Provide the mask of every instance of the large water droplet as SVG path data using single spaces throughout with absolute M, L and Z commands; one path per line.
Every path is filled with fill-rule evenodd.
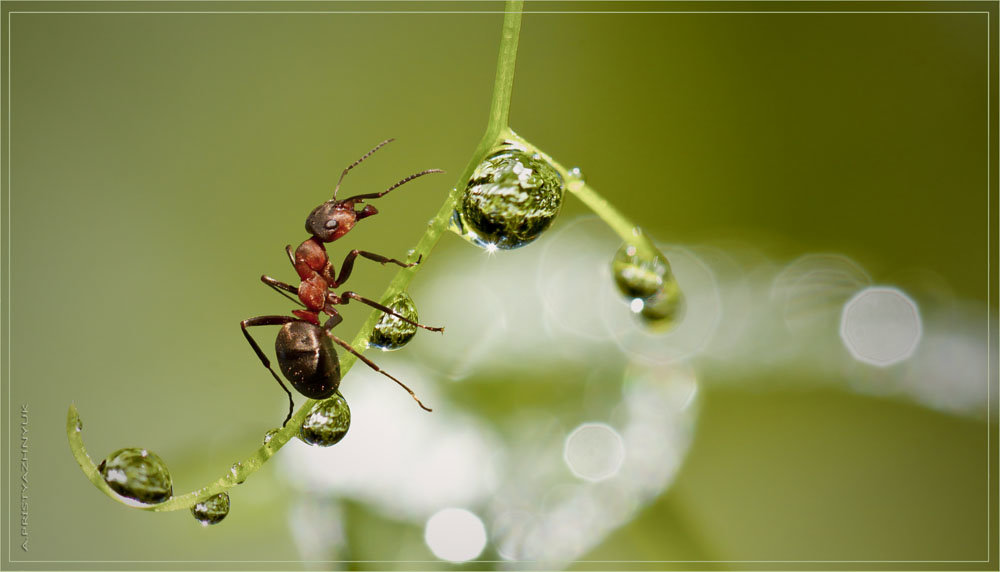
M 172 481 L 165 463 L 155 454 L 145 449 L 133 448 L 125 448 L 115 452 L 102 461 L 98 468 L 109 487 L 122 496 L 144 504 L 155 504 L 168 500 L 172 494 Z
M 309 444 L 324 447 L 332 446 L 342 440 L 350 427 L 350 410 L 346 401 L 338 392 L 332 398 L 316 403 L 304 421 L 299 434 L 300 439 Z
M 531 154 L 520 148 L 510 146 L 499 148 L 486 157 L 473 173 L 460 200 L 452 222 L 453 229 L 472 243 L 485 248 L 514 249 L 530 243 L 551 225 L 561 206 L 564 189 L 563 179 L 553 166 L 536 154 Z
M 388 351 L 400 349 L 414 337 L 418 327 L 397 317 L 384 313 L 375 326 L 370 339 L 370 345 Z M 403 292 L 398 294 L 386 305 L 401 315 L 414 322 L 418 322 L 418 314 L 414 301 L 407 293 Z
M 195 504 L 191 509 L 192 515 L 204 526 L 214 525 L 222 521 L 228 515 L 230 508 L 230 499 L 228 493 L 223 492 L 202 500 Z

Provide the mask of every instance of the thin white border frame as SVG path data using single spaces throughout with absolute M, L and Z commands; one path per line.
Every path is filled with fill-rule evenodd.
M 788 563 L 868 563 L 877 564 L 912 563 L 989 563 L 992 549 L 991 524 L 993 514 L 991 510 L 992 454 L 990 427 L 992 421 L 991 380 L 992 349 L 990 345 L 992 319 L 991 244 L 992 234 L 991 221 L 992 163 L 991 148 L 993 127 L 991 123 L 992 89 L 991 12 L 987 10 L 814 10 L 660 10 L 656 11 L 576 10 L 523 10 L 530 14 L 825 14 L 986 14 L 987 32 L 987 324 L 987 406 L 987 559 L 983 560 L 574 560 L 574 563 L 649 563 L 742 563 L 753 564 Z M 257 11 L 193 10 L 131 10 L 66 11 L 48 10 L 12 10 L 7 13 L 7 191 L 8 195 L 7 214 L 7 361 L 8 407 L 12 406 L 12 354 L 10 346 L 12 303 L 11 199 L 12 195 L 11 130 L 12 106 L 11 87 L 12 53 L 12 14 L 173 14 L 186 15 L 201 14 L 282 15 L 359 14 L 505 14 L 504 10 L 264 10 Z M 11 563 L 250 563 L 391 563 L 440 564 L 440 560 L 145 560 L 11 560 L 11 539 L 8 531 L 7 561 Z M 630 0 L 643 3 L 704 2 L 767 2 L 777 5 L 782 3 L 867 2 L 912 2 L 979 4 L 985 0 Z M 209 1 L 215 3 L 272 2 L 276 0 L 18 0 L 18 3 L 35 3 L 58 2 L 67 4 L 103 2 L 172 2 L 193 4 Z M 475 560 L 470 562 L 497 563 L 533 563 L 533 560 Z M 547 0 L 554 3 L 599 2 L 613 4 L 615 0 Z M 495 0 L 432 0 L 445 3 L 493 2 Z M 423 0 L 365 0 L 371 2 L 428 3 Z M 298 2 L 355 3 L 350 0 L 294 0 Z M 11 459 L 4 457 L 8 464 L 8 494 L 11 484 Z M 10 499 L 0 496 L 3 505 Z

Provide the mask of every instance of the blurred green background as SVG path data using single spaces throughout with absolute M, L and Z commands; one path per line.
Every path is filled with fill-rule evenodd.
M 435 414 L 380 421 L 429 438 L 364 495 L 297 481 L 310 452 L 283 452 L 232 494 L 233 512 L 221 525 L 203 530 L 185 513 L 154 514 L 125 509 L 97 492 L 73 462 L 64 436 L 65 409 L 75 402 L 85 422 L 85 441 L 96 460 L 126 445 L 148 447 L 167 460 L 180 493 L 220 476 L 281 421 L 286 403 L 237 330 L 241 318 L 288 312 L 290 305 L 257 282 L 261 273 L 293 280 L 283 246 L 302 241 L 306 214 L 327 197 L 342 168 L 383 138 L 398 140 L 349 176 L 345 192 L 373 192 L 419 169 L 441 167 L 449 173 L 416 181 L 376 203 L 381 213 L 328 249 L 335 260 L 354 247 L 401 258 L 412 247 L 462 170 L 485 127 L 502 17 L 500 3 L 4 3 L 9 151 L 5 241 L 10 329 L 6 359 L 8 557 L 7 569 L 206 568 L 441 568 L 422 536 L 430 507 L 408 505 L 392 480 L 437 471 L 419 451 L 449 436 L 449 419 L 461 418 L 504 453 L 492 479 L 464 507 L 481 516 L 490 539 L 474 569 L 532 566 L 505 562 L 499 491 L 541 486 L 518 430 L 548 422 L 558 443 L 580 422 L 606 423 L 626 434 L 622 410 L 635 357 L 606 339 L 581 352 L 573 335 L 520 318 L 549 267 L 538 259 L 549 239 L 494 259 L 446 234 L 413 285 L 423 322 L 473 331 L 510 316 L 480 350 L 507 363 L 502 367 L 470 359 L 460 375 L 442 375 L 464 335 L 427 336 L 395 355 L 371 355 L 434 401 Z M 732 255 L 740 274 L 766 284 L 792 260 L 811 253 L 836 253 L 864 268 L 872 283 L 895 286 L 913 298 L 940 341 L 960 331 L 973 350 L 936 363 L 927 392 L 890 384 L 911 374 L 904 364 L 882 369 L 852 362 L 830 327 L 823 360 L 792 344 L 796 336 L 751 333 L 754 364 L 693 354 L 683 365 L 697 380 L 697 399 L 684 412 L 679 441 L 664 433 L 662 447 L 677 451 L 676 462 L 606 528 L 574 543 L 539 566 L 594 568 L 995 568 L 996 506 L 995 424 L 986 423 L 985 374 L 959 388 L 951 372 L 982 369 L 996 347 L 987 346 L 988 258 L 996 265 L 996 194 L 987 208 L 989 151 L 987 13 L 897 13 L 934 4 L 893 3 L 886 13 L 825 13 L 860 9 L 857 3 L 804 6 L 824 13 L 753 13 L 758 4 L 529 4 L 523 22 L 511 114 L 512 128 L 563 163 L 582 167 L 590 184 L 656 238 L 697 252 L 709 246 Z M 19 550 L 20 405 L 29 406 L 29 552 Z M 730 277 L 708 264 L 723 295 L 717 335 L 729 333 L 728 316 L 767 309 L 766 298 L 724 296 Z M 349 288 L 377 298 L 394 271 L 360 261 Z M 478 288 L 521 292 L 493 314 L 478 314 Z M 369 375 L 371 400 L 411 408 L 407 395 Z M 588 487 L 567 471 L 559 454 L 546 460 L 557 486 Z M 585 490 L 596 506 L 618 507 L 604 481 Z M 568 194 L 555 233 L 586 211 Z M 341 465 L 329 450 L 330 471 L 365 472 L 364 453 Z M 367 313 L 349 306 L 341 335 L 350 338 Z M 604 513 L 587 511 L 559 526 L 585 528 Z M 572 10 L 680 10 L 676 13 L 576 14 Z M 358 420 L 346 442 L 383 430 Z M 360 367 L 343 382 L 347 399 L 362 381 Z M 448 322 L 448 300 L 472 300 Z M 373 447 L 371 466 L 397 453 Z M 356 10 L 363 13 L 265 13 L 274 11 Z M 395 13 L 391 10 L 484 11 L 480 13 Z M 274 332 L 262 328 L 257 338 L 268 349 Z M 597 310 L 585 299 L 576 307 L 582 316 Z M 949 406 L 953 385 L 966 396 Z M 100 10 L 176 13 L 94 13 Z

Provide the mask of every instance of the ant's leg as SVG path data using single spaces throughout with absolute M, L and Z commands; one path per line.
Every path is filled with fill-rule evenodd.
M 301 301 L 288 295 L 286 292 L 297 294 L 298 289 L 291 285 L 277 280 L 266 275 L 261 275 L 261 281 L 268 286 L 280 294 L 297 304 L 304 307 Z
M 286 253 L 292 265 L 295 266 L 296 262 L 296 260 L 294 252 L 291 245 L 286 245 L 285 248 Z
M 325 322 L 323 327 L 327 334 L 329 334 L 331 330 L 343 321 L 343 316 L 329 303 L 325 306 L 323 311 L 329 314 L 330 318 Z
M 392 263 L 404 268 L 414 267 L 422 261 L 422 254 L 419 256 L 417 261 L 413 263 L 407 263 L 394 259 L 388 258 L 371 252 L 356 250 L 350 252 L 345 258 L 338 276 L 337 280 L 331 283 L 331 287 L 335 288 L 345 283 L 350 276 L 352 272 L 355 259 L 359 256 L 378 262 L 384 265 L 387 263 Z
M 390 378 L 407 391 L 420 407 L 429 412 L 432 410 L 423 404 L 417 397 L 413 391 L 399 380 L 378 367 L 374 362 L 365 357 L 346 342 L 329 332 L 329 335 L 333 341 L 354 355 L 375 371 L 380 373 Z
M 270 361 L 248 331 L 248 327 L 271 325 L 282 325 L 299 320 L 296 318 L 287 316 L 273 315 L 271 316 L 262 316 L 246 319 L 241 322 L 241 328 L 246 339 L 253 349 L 264 366 L 269 370 L 271 374 L 288 396 L 289 404 L 289 411 L 285 420 L 282 425 L 287 424 L 291 417 L 293 412 L 294 404 L 292 395 L 280 378 L 271 367 Z
M 354 292 L 348 291 L 340 294 L 341 304 L 346 305 L 349 299 L 353 299 L 363 303 L 402 320 L 412 325 L 431 331 L 440 332 L 444 332 L 444 327 L 430 327 L 413 321 L 399 314 L 390 308 L 374 301 L 363 297 Z

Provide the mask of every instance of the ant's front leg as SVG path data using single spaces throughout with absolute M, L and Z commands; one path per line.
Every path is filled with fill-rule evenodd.
M 392 263 L 404 268 L 414 267 L 422 261 L 422 254 L 419 256 L 417 261 L 413 263 L 407 263 L 394 259 L 389 258 L 370 252 L 358 250 L 352 250 L 345 258 L 337 279 L 330 283 L 332 289 L 340 286 L 347 281 L 352 272 L 355 259 L 359 256 L 381 263 L 381 264 Z
M 277 280 L 266 275 L 262 275 L 261 280 L 262 282 L 277 292 L 300 306 L 304 306 L 304 304 L 298 299 L 288 295 L 288 293 L 295 294 L 297 295 L 298 289 L 291 285 Z
M 377 309 L 385 313 L 398 318 L 410 324 L 430 331 L 441 332 L 445 331 L 443 327 L 430 327 L 413 321 L 401 315 L 392 309 L 370 299 L 365 298 L 352 291 L 347 291 L 338 296 L 333 296 L 336 300 L 331 303 L 346 305 L 351 298 Z

